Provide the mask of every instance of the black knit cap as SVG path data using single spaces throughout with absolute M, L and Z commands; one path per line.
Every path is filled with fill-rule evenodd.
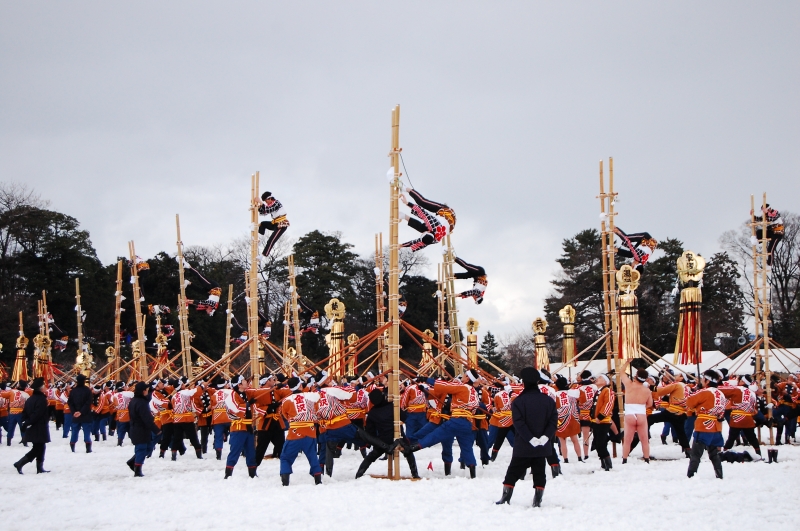
M 520 377 L 524 384 L 531 385 L 535 385 L 539 383 L 540 379 L 540 373 L 535 368 L 531 367 L 526 367 L 521 370 Z
M 44 378 L 40 377 L 36 377 L 38 378 L 34 378 L 33 382 L 32 387 L 34 390 L 38 390 L 40 388 L 45 385 L 45 383 Z
M 379 389 L 375 389 L 369 393 L 369 399 L 373 406 L 377 406 L 385 402 L 385 397 L 382 391 L 378 390 Z

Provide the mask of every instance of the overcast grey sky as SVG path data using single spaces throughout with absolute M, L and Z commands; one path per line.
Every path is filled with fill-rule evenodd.
M 388 233 L 388 162 L 390 109 L 401 103 L 401 144 L 411 181 L 423 194 L 454 206 L 459 217 L 453 245 L 463 259 L 486 267 L 490 280 L 486 302 L 479 308 L 465 301 L 461 318 L 476 317 L 486 329 L 501 333 L 526 330 L 542 311 L 562 239 L 598 225 L 598 160 L 613 156 L 620 200 L 618 224 L 628 231 L 648 230 L 658 239 L 676 236 L 701 255 L 716 252 L 720 233 L 738 226 L 748 215 L 750 194 L 766 191 L 778 209 L 799 211 L 800 174 L 800 5 L 796 2 L 402 2 L 14 2 L 0 1 L 0 180 L 27 182 L 52 202 L 53 208 L 79 218 L 105 263 L 127 252 L 126 241 L 134 239 L 140 256 L 175 250 L 174 213 L 181 213 L 184 243 L 206 245 L 227 242 L 247 231 L 250 174 L 260 169 L 263 186 L 284 202 L 292 225 L 286 237 L 296 238 L 311 230 L 338 231 L 364 255 L 372 253 L 375 232 Z M 427 249 L 432 263 L 440 258 L 439 249 Z M 401 239 L 417 234 L 403 225 Z

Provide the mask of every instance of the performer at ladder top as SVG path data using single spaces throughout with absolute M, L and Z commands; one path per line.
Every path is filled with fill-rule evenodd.
M 767 247 L 767 266 L 772 266 L 773 253 L 777 245 L 782 239 L 784 235 L 785 229 L 784 222 L 778 210 L 771 208 L 768 203 L 766 207 L 762 206 L 761 211 L 764 216 L 756 216 L 753 218 L 755 222 L 762 222 L 765 215 L 767 223 L 766 236 L 769 240 Z M 759 241 L 765 237 L 760 226 L 756 226 L 756 240 L 751 243 L 758 246 Z M 753 215 L 752 209 L 750 214 Z
M 620 240 L 620 245 L 617 251 L 619 257 L 632 259 L 632 267 L 637 270 L 641 271 L 649 259 L 651 254 L 657 249 L 658 243 L 648 232 L 627 234 L 618 227 L 615 227 L 615 233 Z
M 453 274 L 455 279 L 473 279 L 473 289 L 459 293 L 459 298 L 465 298 L 472 297 L 475 301 L 477 305 L 483 302 L 484 293 L 488 284 L 487 276 L 483 267 L 467 263 L 460 258 L 456 257 L 454 262 L 463 268 L 467 271 Z
M 258 213 L 263 216 L 271 215 L 272 221 L 262 221 L 259 225 L 258 231 L 260 235 L 264 235 L 267 230 L 272 231 L 262 252 L 263 257 L 268 257 L 273 247 L 290 226 L 286 213 L 281 202 L 271 194 L 269 191 L 262 193 L 261 201 L 257 201 Z
M 447 229 L 436 217 L 427 210 L 416 204 L 409 202 L 402 193 L 399 197 L 403 203 L 411 209 L 412 214 L 420 219 L 413 218 L 408 215 L 404 215 L 403 219 L 407 221 L 409 226 L 422 234 L 420 238 L 403 243 L 400 247 L 405 247 L 409 248 L 414 252 L 424 248 L 431 244 L 440 242 L 447 233 Z
M 219 302 L 222 291 L 218 283 L 203 276 L 185 260 L 183 266 L 185 270 L 192 271 L 196 276 L 204 289 L 208 291 L 208 299 L 201 300 L 197 301 L 189 299 L 185 300 L 187 305 L 194 305 L 197 311 L 205 311 L 209 316 L 213 316 L 219 305 Z M 188 281 L 187 285 L 192 283 Z
M 429 200 L 425 198 L 417 191 L 411 188 L 406 188 L 406 192 L 408 192 L 412 199 L 416 201 L 418 205 L 426 210 L 444 218 L 448 222 L 449 228 L 449 232 L 452 233 L 456 224 L 456 215 L 453 209 L 444 204 Z

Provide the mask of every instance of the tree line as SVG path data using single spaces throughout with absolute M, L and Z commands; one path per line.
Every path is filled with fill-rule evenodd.
M 14 342 L 18 334 L 18 312 L 23 311 L 26 336 L 30 338 L 38 332 L 37 301 L 46 290 L 49 312 L 54 316 L 52 339 L 70 338 L 65 350 L 54 352 L 54 361 L 70 367 L 76 351 L 75 277 L 80 279 L 82 308 L 86 313 L 84 332 L 100 364 L 105 346 L 113 342 L 117 261 L 102 265 L 89 237 L 77 219 L 50 209 L 49 203 L 24 185 L 0 183 L 0 341 L 5 346 L 0 357 L 7 367 L 13 363 Z M 272 342 L 282 346 L 285 303 L 290 297 L 286 256 L 294 254 L 298 291 L 308 305 L 320 312 L 322 328 L 319 334 L 302 334 L 303 352 L 314 361 L 327 356 L 325 305 L 334 296 L 346 305 L 345 332 L 362 336 L 376 328 L 376 266 L 374 256 L 360 257 L 338 232 L 311 231 L 294 241 L 280 241 L 267 261 L 259 265 L 260 308 L 272 322 Z M 603 334 L 602 274 L 599 231 L 588 228 L 563 241 L 558 274 L 551 282 L 553 291 L 545 300 L 545 316 L 549 324 L 546 336 L 554 359 L 560 359 L 562 326 L 557 312 L 568 303 L 576 309 L 576 345 L 580 352 Z M 752 262 L 749 227 L 744 223 L 739 229 L 726 232 L 720 239 L 723 250 L 707 258 L 703 287 L 702 348 L 732 351 L 736 346 L 728 341 L 716 346 L 716 334 L 729 334 L 733 340 L 746 334 L 747 319 L 752 316 Z M 221 308 L 212 316 L 190 309 L 189 321 L 195 347 L 215 359 L 224 351 L 228 285 L 233 285 L 234 319 L 246 329 L 244 283 L 249 260 L 249 239 L 239 238 L 221 246 L 189 246 L 183 251 L 190 265 L 222 286 Z M 660 354 L 673 351 L 678 321 L 678 300 L 671 294 L 677 279 L 676 261 L 685 249 L 680 239 L 666 238 L 660 242 L 657 257 L 646 265 L 638 290 L 642 343 Z M 800 235 L 800 216 L 783 212 L 787 231 L 775 254 L 771 278 L 772 308 L 771 336 L 786 347 L 800 343 Z M 424 254 L 402 251 L 401 256 L 400 292 L 409 303 L 404 319 L 420 330 L 435 329 L 437 317 L 436 282 L 422 275 L 428 263 Z M 144 313 L 150 304 L 168 306 L 173 310 L 162 321 L 178 330 L 177 308 L 179 283 L 176 253 L 164 251 L 146 259 L 150 269 L 140 274 Z M 487 331 L 480 346 L 481 353 L 503 369 L 516 370 L 529 363 L 533 354 L 532 333 L 499 338 Z M 128 257 L 119 257 L 123 264 L 122 358 L 130 358 L 129 342 L 136 333 Z M 422 356 L 418 344 L 401 334 L 402 358 L 414 362 Z M 206 299 L 208 294 L 193 284 L 187 287 L 188 299 Z M 155 328 L 153 318 L 147 320 L 148 347 L 154 349 Z M 173 352 L 180 346 L 177 332 L 168 345 Z M 383 275 L 383 290 L 387 291 L 388 274 Z

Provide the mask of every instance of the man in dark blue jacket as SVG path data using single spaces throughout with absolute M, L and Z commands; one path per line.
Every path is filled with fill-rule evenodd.
M 134 396 L 131 400 L 128 407 L 130 419 L 129 437 L 134 445 L 134 456 L 126 463 L 134 472 L 134 477 L 143 477 L 142 468 L 145 459 L 150 451 L 150 447 L 153 434 L 158 434 L 159 430 L 154 421 L 149 402 L 149 396 L 150 386 L 144 382 L 137 382 L 134 389 Z
M 524 385 L 524 391 L 512 402 L 512 416 L 515 433 L 515 442 L 511 459 L 503 484 L 503 492 L 501 500 L 497 504 L 509 503 L 516 482 L 526 472 L 527 468 L 531 468 L 535 490 L 533 506 L 540 507 L 546 482 L 546 459 L 553 451 L 552 443 L 557 427 L 557 411 L 553 400 L 541 392 L 538 386 L 540 375 L 538 371 L 530 366 L 522 370 L 520 375 Z
M 80 431 L 83 430 L 86 453 L 91 453 L 91 431 L 93 419 L 91 410 L 92 402 L 92 394 L 90 390 L 86 385 L 86 376 L 80 373 L 76 379 L 76 385 L 69 395 L 68 404 L 73 416 L 72 421 L 72 432 L 70 440 L 70 445 L 72 452 L 75 452 L 75 447 Z

